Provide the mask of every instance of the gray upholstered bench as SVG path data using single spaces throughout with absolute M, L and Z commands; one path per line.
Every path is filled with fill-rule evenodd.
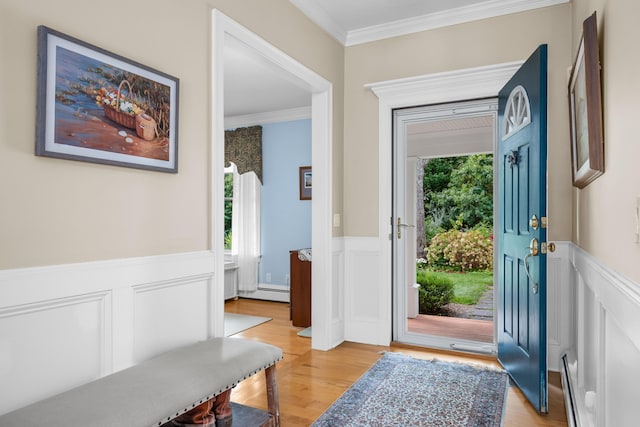
M 32 427 L 36 426 L 59 427 L 89 426 L 96 427 L 143 427 L 160 426 L 212 399 L 259 371 L 265 369 L 269 418 L 266 425 L 279 427 L 279 413 L 275 367 L 276 362 L 282 359 L 282 349 L 263 343 L 236 338 L 214 338 L 173 350 L 131 367 L 6 414 L 0 417 L 0 427 Z

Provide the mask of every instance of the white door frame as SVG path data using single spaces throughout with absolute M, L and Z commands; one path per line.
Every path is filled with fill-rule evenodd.
M 379 97 L 379 231 L 380 253 L 379 276 L 381 278 L 379 290 L 385 312 L 380 314 L 380 323 L 377 328 L 379 341 L 390 343 L 392 338 L 392 286 L 390 286 L 392 274 L 391 262 L 392 256 L 391 243 L 388 236 L 396 231 L 389 225 L 392 214 L 392 167 L 389 154 L 392 146 L 392 115 L 394 109 L 441 103 L 445 103 L 484 98 L 496 97 L 500 89 L 513 75 L 523 62 L 521 61 L 427 75 L 403 79 L 379 82 L 365 85 Z
M 463 156 L 482 153 L 497 154 L 498 99 L 493 97 L 476 100 L 408 108 L 394 111 L 393 115 L 395 121 L 393 143 L 395 154 L 395 202 L 396 216 L 402 216 L 403 220 L 411 224 L 415 224 L 416 200 L 415 161 L 409 161 L 406 156 L 408 139 L 407 126 L 418 123 L 491 116 L 493 121 L 492 137 L 490 145 L 480 144 L 462 146 L 446 150 L 431 149 L 430 158 L 437 158 L 441 156 Z M 408 331 L 408 294 L 409 286 L 416 282 L 407 280 L 412 275 L 415 280 L 416 270 L 415 256 L 416 242 L 415 227 L 402 230 L 404 242 L 395 235 L 393 240 L 396 245 L 395 258 L 396 267 L 393 273 L 394 321 L 393 339 L 400 342 L 437 348 L 450 349 L 493 354 L 496 350 L 494 343 L 481 343 L 454 337 L 431 336 Z M 493 172 L 494 189 L 493 204 L 493 218 L 497 216 L 497 165 L 494 161 Z M 405 166 L 405 162 L 414 166 L 412 170 Z M 494 321 L 494 338 L 496 324 Z
M 224 37 L 234 37 L 252 49 L 270 65 L 279 70 L 293 82 L 306 88 L 312 95 L 312 165 L 314 172 L 314 183 L 312 205 L 312 246 L 313 250 L 312 291 L 312 323 L 313 327 L 312 348 L 326 351 L 338 344 L 341 338 L 332 321 L 331 293 L 332 273 L 331 257 L 332 243 L 331 215 L 332 209 L 332 84 L 311 70 L 219 11 L 214 9 L 212 13 L 211 113 L 210 204 L 210 249 L 214 255 L 215 284 L 212 299 L 217 310 L 213 314 L 214 336 L 222 336 L 224 327 L 224 275 L 217 272 L 224 272 L 224 232 L 223 217 L 214 213 L 223 211 L 224 139 Z

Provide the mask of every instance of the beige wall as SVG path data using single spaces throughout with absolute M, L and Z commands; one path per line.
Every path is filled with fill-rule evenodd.
M 333 83 L 334 93 L 333 201 L 336 213 L 342 211 L 343 47 L 315 26 L 286 0 L 188 0 L 114 0 L 97 3 L 80 0 L 0 0 L 0 269 L 205 250 L 209 247 L 209 185 L 210 73 L 211 45 L 210 41 L 211 9 L 217 8 Z M 179 123 L 179 174 L 169 174 L 34 156 L 36 80 L 36 27 L 42 24 L 180 78 Z
M 637 161 L 640 157 L 640 146 L 637 129 L 639 118 L 637 103 L 640 98 L 640 60 L 637 43 L 640 38 L 640 27 L 636 21 L 640 13 L 640 3 L 634 0 L 574 0 L 572 58 L 576 52 L 582 30 L 582 22 L 595 11 L 597 12 L 602 78 L 605 166 L 605 173 L 584 189 L 573 191 L 576 220 L 574 226 L 574 242 L 615 270 L 635 281 L 640 281 L 640 245 L 635 243 L 637 199 L 640 195 L 640 168 Z
M 378 154 L 377 97 L 363 87 L 366 83 L 524 59 L 541 43 L 549 43 L 549 198 L 550 240 L 572 240 L 619 272 L 640 281 L 637 263 L 640 247 L 635 241 L 635 211 L 640 170 L 631 159 L 640 158 L 640 144 L 635 143 L 635 101 L 640 96 L 639 64 L 634 41 L 640 39 L 640 29 L 633 20 L 640 10 L 640 4 L 632 0 L 576 0 L 569 4 L 435 30 L 347 48 L 344 57 L 342 47 L 303 16 L 286 0 L 218 0 L 141 0 L 134 2 L 115 0 L 99 6 L 79 0 L 33 1 L 0 0 L 0 223 L 0 269 L 202 250 L 209 247 L 209 100 L 210 12 L 214 6 L 326 78 L 334 84 L 333 212 L 343 212 L 343 228 L 334 229 L 334 235 L 377 236 Z M 36 26 L 43 24 L 180 78 L 179 169 L 178 175 L 39 157 L 34 156 L 36 68 Z M 598 13 L 602 63 L 605 140 L 605 174 L 582 191 L 571 188 L 566 99 L 567 70 L 574 58 L 583 20 L 596 9 Z
M 572 227 L 571 208 L 570 163 L 568 137 L 566 84 L 567 68 L 570 64 L 571 10 L 569 4 L 553 7 L 448 27 L 347 48 L 345 60 L 345 227 L 344 234 L 348 236 L 376 236 L 378 232 L 378 104 L 376 96 L 363 87 L 368 83 L 520 60 L 524 60 L 542 43 L 549 44 L 549 173 L 549 199 L 550 239 L 570 240 Z

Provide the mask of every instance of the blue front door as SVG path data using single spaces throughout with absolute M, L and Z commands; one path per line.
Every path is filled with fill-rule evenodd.
M 513 380 L 536 409 L 540 412 L 547 413 L 546 281 L 546 175 L 547 153 L 547 45 L 542 45 L 528 59 L 499 93 L 499 164 L 498 187 L 499 195 L 498 258 L 498 358 Z

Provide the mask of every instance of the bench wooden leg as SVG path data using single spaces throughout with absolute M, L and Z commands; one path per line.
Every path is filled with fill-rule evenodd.
M 280 425 L 279 403 L 277 382 L 276 373 L 276 365 L 274 364 L 265 370 L 267 393 L 267 397 L 269 420 L 269 427 L 279 427 Z

